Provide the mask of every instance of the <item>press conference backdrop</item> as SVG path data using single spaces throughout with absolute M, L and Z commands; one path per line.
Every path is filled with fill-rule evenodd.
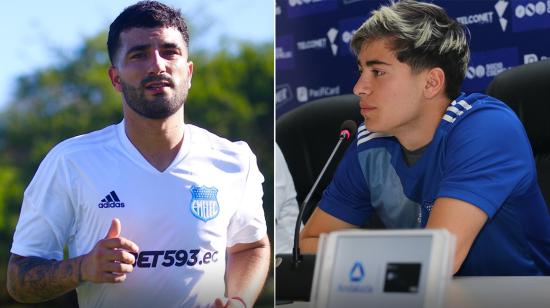
M 352 93 L 353 86 L 358 76 L 356 60 L 349 49 L 349 42 L 352 34 L 366 19 L 372 10 L 389 1 L 356 0 L 276 0 L 276 95 L 277 117 L 292 109 L 313 100 L 325 97 Z M 484 92 L 487 85 L 499 73 L 514 66 L 537 61 L 550 57 L 550 0 L 528 0 L 436 1 L 432 2 L 446 9 L 450 15 L 469 28 L 471 35 L 470 45 L 471 51 L 471 59 L 463 86 L 463 92 Z

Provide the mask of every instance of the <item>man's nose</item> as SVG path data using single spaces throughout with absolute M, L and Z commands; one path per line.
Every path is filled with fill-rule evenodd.
M 155 50 L 152 55 L 150 60 L 149 71 L 150 74 L 157 74 L 161 73 L 166 72 L 166 60 L 160 55 L 159 51 Z
M 365 73 L 362 73 L 358 79 L 353 89 L 353 93 L 358 96 L 367 95 L 371 94 L 370 82 L 369 81 Z

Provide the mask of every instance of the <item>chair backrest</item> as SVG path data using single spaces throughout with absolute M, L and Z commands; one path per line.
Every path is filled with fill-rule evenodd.
M 279 118 L 276 123 L 276 140 L 284 155 L 293 178 L 297 193 L 297 200 L 300 205 L 311 188 L 337 142 L 340 127 L 343 121 L 350 119 L 356 121 L 359 125 L 362 120 L 359 109 L 357 96 L 351 94 L 325 98 L 309 102 L 286 113 Z M 330 181 L 347 145 L 346 143 L 337 153 L 320 182 L 310 201 L 310 211 L 304 212 L 304 222 L 309 216 L 311 211 L 320 199 L 323 191 Z
M 501 100 L 510 106 L 516 113 L 522 122 L 525 128 L 533 150 L 537 167 L 538 181 L 547 204 L 550 210 L 550 59 L 549 59 L 512 68 L 496 76 L 487 89 L 487 94 Z

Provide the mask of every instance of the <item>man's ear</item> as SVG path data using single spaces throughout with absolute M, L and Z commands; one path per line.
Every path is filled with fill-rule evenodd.
M 188 61 L 188 88 L 191 88 L 191 84 L 193 72 L 194 65 L 192 61 Z
M 108 71 L 109 77 L 113 86 L 118 92 L 122 92 L 122 86 L 120 82 L 120 79 L 118 71 L 116 67 L 112 66 L 110 66 Z
M 429 70 L 426 75 L 424 90 L 424 96 L 427 98 L 432 98 L 438 95 L 439 93 L 444 92 L 445 88 L 445 73 L 440 67 L 436 67 Z

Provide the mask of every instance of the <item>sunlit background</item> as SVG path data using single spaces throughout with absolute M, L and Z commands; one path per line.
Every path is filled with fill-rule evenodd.
M 136 1 L 94 0 L 79 1 L 59 0 L 42 1 L 16 0 L 3 2 L 0 11 L 0 35 L 2 42 L 0 49 L 0 286 L 0 307 L 28 307 L 11 300 L 6 289 L 6 270 L 13 233 L 19 214 L 23 192 L 47 152 L 57 143 L 69 137 L 88 132 L 119 122 L 122 118 L 120 94 L 113 90 L 107 75 L 109 64 L 106 49 L 106 36 L 109 25 L 123 9 Z M 167 0 L 162 2 L 181 10 L 191 28 L 190 58 L 194 63 L 193 84 L 185 111 L 186 122 L 196 124 L 231 140 L 245 140 L 258 157 L 258 165 L 264 176 L 264 207 L 270 237 L 273 242 L 273 87 L 274 64 L 273 49 L 274 27 L 274 3 L 268 0 L 249 1 L 245 0 Z M 258 307 L 273 307 L 273 279 L 271 275 L 257 304 Z M 32 307 L 71 307 L 75 305 L 74 294 Z

